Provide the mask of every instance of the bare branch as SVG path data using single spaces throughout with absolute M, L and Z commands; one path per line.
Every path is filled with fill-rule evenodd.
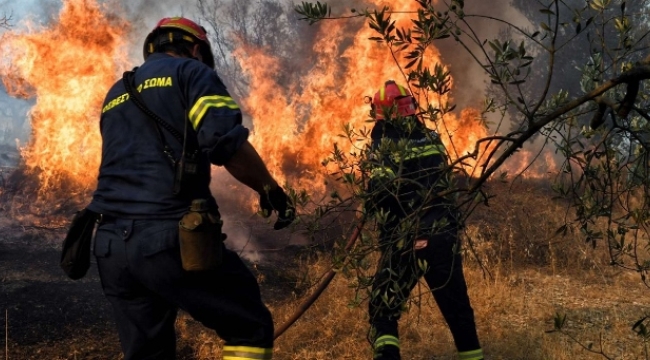
M 7 29 L 11 28 L 11 23 L 13 15 L 11 13 L 7 15 L 5 12 L 0 18 L 0 28 Z

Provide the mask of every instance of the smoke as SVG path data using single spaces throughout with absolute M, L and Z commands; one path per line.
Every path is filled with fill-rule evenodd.
M 109 0 L 103 4 L 112 11 L 121 11 L 120 15 L 124 15 L 132 26 L 132 31 L 127 42 L 132 45 L 126 49 L 132 66 L 139 64 L 142 60 L 142 42 L 147 33 L 151 30 L 158 20 L 163 17 L 190 14 L 196 11 L 196 4 L 192 1 L 181 4 L 175 1 L 151 0 L 132 1 L 122 0 Z M 9 96 L 5 88 L 0 85 L 0 161 L 0 166 L 17 166 L 16 158 L 18 150 L 17 144 L 23 146 L 29 141 L 31 129 L 28 112 L 34 103 L 34 99 L 23 99 Z M 48 27 L 52 21 L 57 21 L 57 16 L 63 4 L 63 0 L 32 0 L 10 1 L 0 1 L 0 16 L 4 14 L 10 19 L 11 32 L 26 33 L 36 31 L 40 28 Z M 11 162 L 1 161 L 8 156 L 12 158 Z
M 5 0 L 0 2 L 0 14 L 8 16 L 12 25 L 19 26 L 24 25 L 26 20 L 37 23 L 44 22 L 51 18 L 52 15 L 56 13 L 57 9 L 61 6 L 61 0 L 25 0 L 17 1 Z
M 471 54 L 459 43 L 451 37 L 434 43 L 441 54 L 441 58 L 450 71 L 454 81 L 452 92 L 454 103 L 461 109 L 468 107 L 475 107 L 483 102 L 488 79 L 484 71 Z M 532 25 L 523 14 L 513 7 L 510 0 L 495 0 L 489 1 L 471 0 L 465 2 L 465 8 L 466 20 L 474 33 L 478 35 L 481 41 L 489 41 L 499 38 L 505 29 L 504 24 L 491 19 L 471 17 L 479 14 L 485 17 L 492 17 L 505 20 L 521 28 L 526 28 Z M 484 61 L 485 57 L 478 44 L 467 42 L 470 51 L 475 54 L 480 61 Z M 465 30 L 469 29 L 459 23 Z
M 441 60 L 449 70 L 453 80 L 453 87 L 451 91 L 451 100 L 460 110 L 468 108 L 481 109 L 486 98 L 486 92 L 490 86 L 489 77 L 477 61 L 485 62 L 486 58 L 481 45 L 471 42 L 468 37 L 464 36 L 466 48 L 451 37 L 434 43 L 441 55 Z M 529 19 L 512 4 L 512 0 L 495 0 L 491 1 L 471 0 L 465 2 L 466 24 L 459 23 L 462 29 L 476 35 L 490 54 L 491 50 L 486 42 L 500 39 L 503 43 L 504 37 L 512 36 L 515 40 L 518 35 L 504 23 L 490 18 L 495 18 L 503 20 L 521 29 L 530 29 L 534 26 Z M 526 145 L 526 149 L 533 154 L 542 153 L 539 159 L 535 159 L 533 172 L 545 173 L 550 170 L 556 171 L 555 164 L 560 163 L 560 155 L 542 149 L 547 145 L 544 137 L 533 137 Z M 491 127 L 499 126 L 498 132 L 507 132 L 519 126 L 515 119 L 505 114 L 504 124 L 499 113 L 488 113 L 484 115 Z M 511 173 L 515 174 L 522 170 L 518 163 L 522 162 L 521 158 L 511 158 L 506 161 L 505 166 Z M 532 156 L 523 163 L 534 160 Z M 472 15 L 482 15 L 476 18 Z
M 27 118 L 29 110 L 33 104 L 33 101 L 22 99 L 17 99 L 9 96 L 3 87 L 0 87 L 0 125 L 0 167 L 15 167 L 18 163 L 18 146 L 25 144 L 28 140 L 30 128 Z
M 129 54 L 136 64 L 142 61 L 142 45 L 146 36 L 154 27 L 159 20 L 165 17 L 180 16 L 184 16 L 190 18 L 194 18 L 196 14 L 196 6 L 195 1 L 182 2 L 167 0 L 120 0 L 125 16 L 132 28 L 129 40 L 131 46 Z
M 272 55 L 279 55 L 280 68 L 277 83 L 300 94 L 303 79 L 314 69 L 317 55 L 314 49 L 321 45 L 317 37 L 321 24 L 310 25 L 306 22 L 297 20 L 298 16 L 292 9 L 292 2 L 280 1 L 285 7 L 281 11 L 286 21 L 281 23 L 283 28 L 272 28 L 277 22 L 268 22 L 268 17 L 249 20 L 256 24 L 270 27 L 256 33 L 244 27 L 240 29 L 227 28 L 234 20 L 217 22 L 217 26 L 223 26 L 235 40 L 230 51 L 249 46 L 252 50 L 263 48 L 272 50 Z M 230 234 L 229 241 L 234 247 L 258 252 L 269 248 L 268 244 L 301 244 L 307 241 L 299 235 L 291 234 L 285 231 L 275 232 L 270 229 L 272 225 L 260 220 L 255 214 L 257 194 L 239 184 L 222 169 L 216 169 L 213 174 L 212 190 L 219 202 L 225 221 L 225 231 Z M 118 15 L 127 18 L 132 30 L 129 35 L 127 52 L 132 67 L 142 63 L 142 43 L 146 35 L 162 17 L 185 16 L 205 24 L 197 10 L 198 1 L 181 2 L 165 0 L 109 0 L 103 3 L 113 11 L 119 11 Z M 461 108 L 467 105 L 472 105 L 482 98 L 485 79 L 478 66 L 469 66 L 474 62 L 468 54 L 452 40 L 448 39 L 434 44 L 440 50 L 444 64 L 449 64 L 455 82 L 454 95 Z M 492 1 L 488 4 L 475 0 L 466 2 L 466 12 L 498 16 L 502 18 L 508 16 L 511 21 L 520 17 L 523 23 L 524 19 L 510 8 L 507 0 Z M 21 17 L 33 16 L 43 23 L 55 18 L 61 6 L 60 1 L 30 0 L 29 12 L 21 13 Z M 339 56 L 352 44 L 353 35 L 362 27 L 366 25 L 363 18 L 339 22 L 344 34 L 351 34 L 335 45 Z M 328 1 L 333 10 L 332 16 L 347 16 L 351 8 L 373 10 L 364 1 Z M 475 30 L 487 39 L 497 37 L 499 29 L 493 23 L 470 21 Z M 242 7 L 247 15 L 256 14 L 255 10 L 266 2 L 261 1 L 254 6 Z M 345 71 L 346 59 L 336 57 L 341 67 L 335 71 Z M 15 123 L 25 123 L 26 113 L 16 115 Z M 226 77 L 226 83 L 234 83 L 238 80 L 234 71 L 231 78 Z M 220 74 L 230 74 L 227 69 L 218 69 Z M 28 132 L 24 131 L 19 137 L 28 139 Z M 220 3 L 234 5 L 235 0 Z M 228 52 L 225 56 L 233 56 L 233 52 Z M 115 1 L 119 6 L 110 7 Z M 17 19 L 20 24 L 24 18 Z
M 304 246 L 311 243 L 307 236 L 300 232 L 294 232 L 287 230 L 272 230 L 273 224 L 276 220 L 275 214 L 266 219 L 257 214 L 259 196 L 252 190 L 240 184 L 223 168 L 213 168 L 211 190 L 217 200 L 219 207 L 219 211 L 224 222 L 223 231 L 227 236 L 226 245 L 244 257 L 253 262 L 269 262 L 281 255 L 283 249 L 294 246 Z
M 5 87 L 0 85 L 0 167 L 16 167 L 19 162 L 19 146 L 23 145 L 28 141 L 31 128 L 27 119 L 29 111 L 34 103 L 33 99 L 16 98 L 8 95 Z M 0 1 L 0 16 L 7 17 L 12 30 L 26 31 L 30 28 L 48 22 L 52 15 L 52 9 L 56 9 L 61 4 L 57 1 L 25 0 L 19 2 Z M 7 30 L 3 30 L 0 34 L 1 41 L 3 33 Z M 3 62 L 7 61 L 6 57 Z
M 28 140 L 30 129 L 30 124 L 26 120 L 29 114 L 29 110 L 35 103 L 30 100 L 12 98 L 4 93 L 0 93 L 0 122 L 0 144 L 13 146 L 25 144 Z

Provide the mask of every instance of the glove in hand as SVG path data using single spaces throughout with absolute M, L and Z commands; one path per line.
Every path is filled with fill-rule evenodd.
M 278 218 L 274 225 L 275 230 L 283 229 L 292 223 L 295 219 L 295 207 L 289 202 L 289 198 L 280 186 L 277 186 L 276 188 L 260 194 L 260 206 L 264 217 L 269 217 L 274 210 L 278 213 Z

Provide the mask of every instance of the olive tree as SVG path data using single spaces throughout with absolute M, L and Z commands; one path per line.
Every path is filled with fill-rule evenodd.
M 463 177 L 463 181 L 448 181 L 443 184 L 446 190 L 425 194 L 430 197 L 451 196 L 459 203 L 466 218 L 478 206 L 491 200 L 482 190 L 487 181 L 502 174 L 505 161 L 536 138 L 544 140 L 543 150 L 561 155 L 561 167 L 552 187 L 568 204 L 565 221 L 557 230 L 558 234 L 580 233 L 589 243 L 607 247 L 612 264 L 638 273 L 641 281 L 650 286 L 647 277 L 650 266 L 650 228 L 650 106 L 647 81 L 650 77 L 650 59 L 648 47 L 647 1 L 605 0 L 570 1 L 564 0 L 514 1 L 527 15 L 533 26 L 523 27 L 503 18 L 473 11 L 463 0 L 416 0 L 417 8 L 409 27 L 398 27 L 392 15 L 404 10 L 387 6 L 379 9 L 336 9 L 323 2 L 303 2 L 296 6 L 296 12 L 309 23 L 330 20 L 344 21 L 353 17 L 362 17 L 377 34 L 367 40 L 382 44 L 393 54 L 413 92 L 432 98 L 449 92 L 450 74 L 441 64 L 427 65 L 427 48 L 444 39 L 454 41 L 482 71 L 489 81 L 480 120 L 495 115 L 499 123 L 495 127 L 504 131 L 479 139 L 470 153 L 462 154 L 449 165 L 449 173 L 465 173 L 464 161 L 477 161 L 477 172 Z M 340 197 L 323 207 L 324 213 L 338 205 L 350 202 L 362 203 L 373 195 L 366 192 L 365 184 L 370 175 L 367 164 L 375 154 L 363 147 L 352 153 L 342 151 L 336 145 L 328 161 L 337 163 L 341 181 L 350 189 L 348 197 Z M 363 274 L 372 241 L 361 235 L 361 246 L 340 255 L 338 264 L 343 272 L 362 273 L 355 281 L 359 288 L 367 287 L 370 279 Z M 435 124 L 454 109 L 454 104 L 426 101 L 419 104 L 424 118 Z M 503 30 L 497 38 L 485 38 L 472 24 L 476 18 L 502 26 Z M 349 125 L 343 137 L 353 142 L 368 136 L 367 132 Z M 646 341 L 650 336 L 647 329 L 648 317 L 643 317 L 634 326 L 634 330 Z M 558 314 L 554 325 L 561 332 L 566 318 Z M 384 150 L 393 153 L 404 150 L 395 144 Z M 588 350 L 607 357 L 604 351 L 585 346 Z M 370 219 L 380 223 L 387 220 L 380 214 Z

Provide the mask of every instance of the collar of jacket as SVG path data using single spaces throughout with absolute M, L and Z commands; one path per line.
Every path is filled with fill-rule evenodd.
M 151 61 L 153 61 L 165 58 L 171 58 L 174 56 L 164 53 L 154 53 L 150 55 L 149 55 L 145 61 L 145 63 Z

